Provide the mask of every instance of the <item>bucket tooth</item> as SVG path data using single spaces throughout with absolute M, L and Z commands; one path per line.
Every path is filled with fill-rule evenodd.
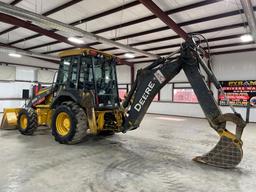
M 218 143 L 217 144 L 211 151 L 206 154 L 202 156 L 195 157 L 193 160 L 197 162 L 217 167 L 224 168 L 233 168 L 237 166 L 241 161 L 243 156 L 242 143 L 242 141 L 235 138 L 234 137 L 230 137 L 226 135 L 222 135 Z M 231 136 L 231 133 L 227 134 Z

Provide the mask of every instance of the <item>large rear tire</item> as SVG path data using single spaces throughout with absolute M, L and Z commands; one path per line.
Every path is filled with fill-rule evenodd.
M 52 133 L 56 141 L 62 144 L 76 144 L 80 142 L 84 139 L 87 134 L 88 124 L 88 122 L 86 114 L 82 108 L 77 104 L 75 102 L 69 101 L 68 102 L 64 102 L 59 106 L 57 108 L 54 113 L 52 117 L 52 121 L 51 125 Z
M 23 109 L 19 112 L 18 119 L 18 123 L 17 121 L 18 126 L 18 130 L 19 130 L 21 134 L 26 135 L 33 135 L 35 130 L 37 129 L 38 125 L 37 114 L 33 108 L 26 108 L 28 109 Z

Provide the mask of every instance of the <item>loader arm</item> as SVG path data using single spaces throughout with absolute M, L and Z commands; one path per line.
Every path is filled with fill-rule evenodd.
M 30 108 L 28 107 L 33 107 L 39 103 L 40 101 L 41 100 L 53 93 L 56 89 L 56 87 L 55 86 L 51 86 L 49 87 L 48 87 L 40 91 L 39 92 L 34 98 L 30 99 L 28 105 L 27 103 L 26 107 Z
M 0 129 L 16 129 L 17 127 L 18 116 L 20 111 L 23 109 L 21 108 L 5 108 L 4 111 L 3 117 L 1 122 Z M 24 108 L 36 108 L 42 101 L 43 100 L 53 94 L 54 91 L 56 91 L 56 86 L 51 86 L 39 91 L 38 95 L 30 99 L 28 103 L 24 105 Z
M 182 70 L 184 71 L 197 97 L 199 103 L 210 125 L 220 136 L 220 140 L 217 144 L 211 151 L 204 155 L 194 159 L 195 161 L 219 167 L 228 168 L 233 168 L 241 161 L 243 153 L 242 150 L 242 143 L 241 138 L 243 130 L 246 124 L 238 113 L 234 113 L 222 114 L 222 113 L 215 100 L 212 93 L 200 71 L 199 65 L 203 68 L 217 89 L 222 88 L 214 75 L 208 67 L 201 56 L 201 48 L 195 41 L 191 35 L 184 44 L 183 43 L 179 51 L 180 55 L 177 59 L 163 58 L 157 60 L 147 67 L 138 71 L 137 74 L 136 79 L 126 99 L 123 103 L 124 110 L 126 111 L 124 119 L 123 132 L 135 129 L 139 126 L 153 99 L 163 86 L 167 84 L 172 79 Z M 236 133 L 234 134 L 226 130 L 226 121 L 230 121 L 236 124 Z

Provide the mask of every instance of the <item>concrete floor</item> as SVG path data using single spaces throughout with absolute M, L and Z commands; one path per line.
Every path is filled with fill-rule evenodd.
M 244 135 L 244 158 L 240 165 L 235 170 L 226 170 L 198 164 L 190 160 L 195 156 L 209 151 L 217 142 L 218 138 L 213 130 L 210 129 L 206 120 L 189 118 L 153 115 L 147 115 L 144 120 L 140 128 L 125 134 L 116 134 L 115 136 L 106 138 L 100 137 L 91 137 L 86 141 L 78 145 L 71 146 L 58 144 L 52 138 L 48 130 L 41 130 L 34 136 L 22 136 L 16 131 L 0 131 L 0 192 L 97 192 L 161 192 L 178 191 L 213 192 L 230 191 L 234 192 L 239 191 L 254 192 L 256 187 L 256 124 L 249 124 L 246 128 Z

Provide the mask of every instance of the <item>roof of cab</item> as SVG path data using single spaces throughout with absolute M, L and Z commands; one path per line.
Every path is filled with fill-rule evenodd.
M 95 49 L 87 48 L 82 48 L 78 49 L 73 49 L 64 51 L 60 53 L 59 52 L 59 56 L 60 58 L 70 56 L 76 55 L 80 55 L 84 53 L 84 54 L 89 55 L 90 55 L 90 51 L 92 51 L 105 56 L 106 57 L 114 57 L 116 56 L 103 52 L 99 51 Z

